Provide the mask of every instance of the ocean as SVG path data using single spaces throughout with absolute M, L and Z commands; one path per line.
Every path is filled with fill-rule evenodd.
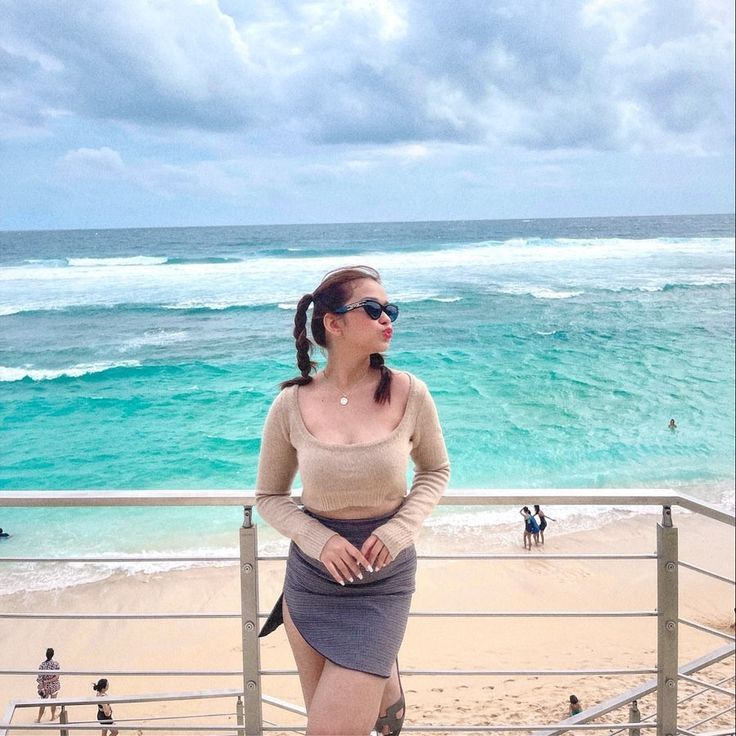
M 452 488 L 675 488 L 732 510 L 734 502 L 734 215 L 690 216 L 17 232 L 0 232 L 0 490 L 254 488 L 261 425 L 280 381 L 297 374 L 290 328 L 296 303 L 329 269 L 348 264 L 368 264 L 380 269 L 389 297 L 402 307 L 387 362 L 426 380 L 437 402 L 452 460 Z M 238 509 L 0 509 L 0 525 L 13 535 L 0 541 L 0 556 L 35 554 L 52 534 L 57 554 L 112 554 L 146 550 L 209 553 L 235 550 Z M 462 535 L 465 525 L 519 517 L 515 510 L 470 515 L 446 507 L 437 513 L 457 516 L 451 533 Z M 70 571 L 49 574 L 35 585 L 49 587 L 80 581 L 91 572 Z M 598 524 L 604 515 L 562 511 L 570 525 Z M 21 578 L 4 575 L 1 590 L 14 590 Z

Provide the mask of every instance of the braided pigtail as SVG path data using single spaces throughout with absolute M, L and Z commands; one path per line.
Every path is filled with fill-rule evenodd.
M 373 353 L 370 357 L 370 366 L 375 369 L 379 369 L 381 373 L 381 377 L 374 393 L 374 401 L 379 404 L 390 403 L 391 397 L 391 383 L 393 375 L 391 370 L 385 365 L 383 356 L 379 353 Z
M 313 300 L 313 294 L 305 294 L 298 303 L 295 316 L 293 333 L 297 355 L 297 363 L 301 376 L 280 383 L 282 389 L 294 385 L 306 385 L 314 379 L 310 374 L 316 367 L 316 363 L 310 358 L 312 344 L 307 335 L 307 311 Z

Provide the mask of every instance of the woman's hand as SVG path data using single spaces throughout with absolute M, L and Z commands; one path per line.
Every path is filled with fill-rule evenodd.
M 362 580 L 361 565 L 367 570 L 372 571 L 372 566 L 360 550 L 355 547 L 346 539 L 338 534 L 334 534 L 326 543 L 320 556 L 320 560 L 338 583 L 344 586 L 346 580 L 352 583 L 356 577 Z
M 370 535 L 363 544 L 361 551 L 372 568 L 377 571 L 391 562 L 393 558 L 384 544 L 376 535 Z

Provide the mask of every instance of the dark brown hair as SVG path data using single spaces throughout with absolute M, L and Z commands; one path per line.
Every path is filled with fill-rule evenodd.
M 302 297 L 297 304 L 293 333 L 297 356 L 297 365 L 302 375 L 281 383 L 281 389 L 294 385 L 306 385 L 313 380 L 312 372 L 316 370 L 316 364 L 311 358 L 313 346 L 307 335 L 307 310 L 313 302 L 313 309 L 310 327 L 314 343 L 326 349 L 327 343 L 323 320 L 324 316 L 349 302 L 352 292 L 352 282 L 364 279 L 371 279 L 380 284 L 380 276 L 376 270 L 367 266 L 352 266 L 334 270 L 326 274 L 315 291 Z M 385 366 L 383 357 L 379 352 L 370 355 L 370 367 L 381 371 L 381 376 L 373 399 L 378 403 L 390 402 L 392 372 Z

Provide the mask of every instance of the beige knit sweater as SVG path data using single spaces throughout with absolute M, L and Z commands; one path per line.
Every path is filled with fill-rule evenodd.
M 368 507 L 390 501 L 403 504 L 396 515 L 373 532 L 386 546 L 394 560 L 400 551 L 413 543 L 424 520 L 429 515 L 447 486 L 449 478 L 449 462 L 435 406 L 427 387 L 422 381 L 410 374 L 410 389 L 405 412 L 398 426 L 387 436 L 376 441 L 348 445 L 323 442 L 314 437 L 305 426 L 297 402 L 298 386 L 285 388 L 274 400 L 264 427 L 256 487 L 256 506 L 261 517 L 277 530 L 291 539 L 309 556 L 318 559 L 327 541 L 335 533 L 315 519 L 305 514 L 291 496 L 291 486 L 298 469 L 301 478 L 303 507 L 315 513 L 329 516 L 329 512 L 353 506 Z M 407 496 L 407 473 L 409 456 L 414 464 L 413 482 Z

